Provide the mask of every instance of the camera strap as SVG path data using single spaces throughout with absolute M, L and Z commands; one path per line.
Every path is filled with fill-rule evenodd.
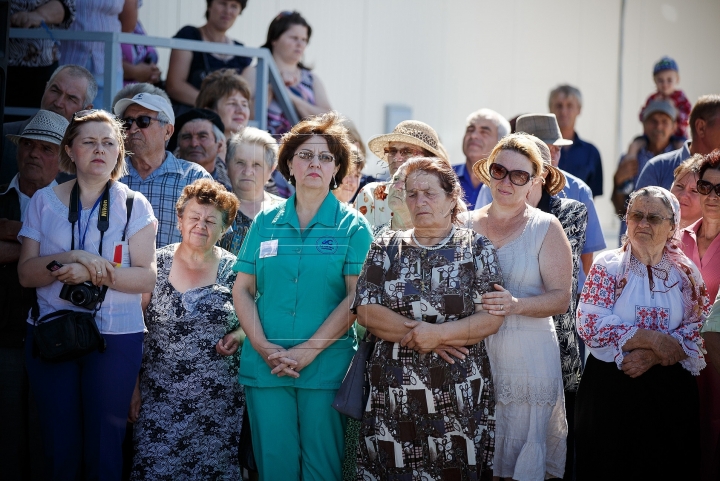
M 100 209 L 98 215 L 97 227 L 100 232 L 100 236 L 99 255 L 102 256 L 102 248 L 104 232 L 108 230 L 109 226 L 109 219 L 110 207 L 109 192 L 112 180 L 107 182 L 105 190 L 99 200 L 100 204 Z M 78 212 L 80 204 L 80 195 L 79 184 L 77 180 L 71 192 L 69 206 L 68 221 L 72 223 L 71 236 L 71 250 L 75 250 L 74 238 L 75 222 L 79 223 L 78 233 L 81 237 L 79 217 Z

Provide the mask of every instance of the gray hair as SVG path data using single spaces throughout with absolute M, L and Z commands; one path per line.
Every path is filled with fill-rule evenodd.
M 252 127 L 246 127 L 241 131 L 231 136 L 227 143 L 227 148 L 226 161 L 228 163 L 235 158 L 238 147 L 243 144 L 252 144 L 262 148 L 267 166 L 272 169 L 276 167 L 278 159 L 278 145 L 276 139 L 265 131 Z
M 93 103 L 98 93 L 98 85 L 92 73 L 83 67 L 78 65 L 71 64 L 67 64 L 58 67 L 53 73 L 47 83 L 46 90 L 53 82 L 58 74 L 65 70 L 68 70 L 68 72 L 72 77 L 85 79 L 87 82 L 87 87 L 84 100 L 83 107 L 84 108 Z
M 119 100 L 127 98 L 131 99 L 136 95 L 142 93 L 158 95 L 162 97 L 172 105 L 172 102 L 164 90 L 149 83 L 134 83 L 126 86 L 119 90 L 113 99 L 111 111 L 113 111 L 116 104 Z M 165 118 L 167 119 L 166 123 L 169 123 L 169 119 L 166 115 Z
M 199 117 L 188 121 L 183 126 L 183 128 L 188 125 L 196 123 L 205 122 L 210 123 L 216 142 L 225 142 L 226 138 L 224 134 L 211 120 L 204 118 Z M 158 114 L 158 119 L 160 116 Z
M 564 95 L 568 97 L 572 96 L 576 99 L 580 107 L 582 107 L 582 95 L 579 89 L 568 84 L 564 84 L 557 87 L 551 91 L 548 100 L 550 109 L 552 107 L 551 102 L 554 97 L 560 94 Z
M 507 119 L 495 111 L 487 108 L 482 108 L 470 114 L 466 120 L 466 127 L 470 126 L 473 123 L 480 118 L 491 120 L 497 128 L 498 136 L 498 141 L 511 133 L 511 126 Z

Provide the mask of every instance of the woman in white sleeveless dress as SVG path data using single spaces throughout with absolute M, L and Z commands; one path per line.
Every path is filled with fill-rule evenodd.
M 497 250 L 505 285 L 496 287 L 497 291 L 483 295 L 483 307 L 491 314 L 507 316 L 499 332 L 486 339 L 496 392 L 496 446 L 493 472 L 495 479 L 511 479 L 520 481 L 541 480 L 551 477 L 562 478 L 565 464 L 567 428 L 564 405 L 562 377 L 558 343 L 552 316 L 566 312 L 570 301 L 572 274 L 572 256 L 569 243 L 559 222 L 555 217 L 526 204 L 527 195 L 535 183 L 542 182 L 542 158 L 531 136 L 524 134 L 513 134 L 501 140 L 488 158 L 475 165 L 476 172 L 491 189 L 494 202 L 473 213 L 474 229 L 489 239 Z

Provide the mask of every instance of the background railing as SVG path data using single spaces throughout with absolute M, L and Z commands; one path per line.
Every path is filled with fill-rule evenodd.
M 285 86 L 269 50 L 264 48 L 256 48 L 203 41 L 147 36 L 129 33 L 105 32 L 90 32 L 59 30 L 52 30 L 52 35 L 42 28 L 26 29 L 10 28 L 10 38 L 23 39 L 41 39 L 91 41 L 104 43 L 105 53 L 103 103 L 109 110 L 113 97 L 122 86 L 118 84 L 115 69 L 121 62 L 120 44 L 142 45 L 182 50 L 250 57 L 256 58 L 256 85 L 254 101 L 254 115 L 258 128 L 266 131 L 267 125 L 268 93 L 268 84 L 272 89 L 274 99 L 278 101 L 286 117 L 294 124 L 300 120 L 290 100 Z M 40 106 L 19 107 L 5 106 L 5 115 L 33 115 Z

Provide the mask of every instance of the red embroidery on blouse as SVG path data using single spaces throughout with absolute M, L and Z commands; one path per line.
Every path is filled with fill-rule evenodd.
M 594 305 L 604 308 L 612 308 L 615 302 L 615 277 L 609 274 L 605 266 L 595 264 L 592 269 L 586 280 L 581 296 L 580 302 Z

